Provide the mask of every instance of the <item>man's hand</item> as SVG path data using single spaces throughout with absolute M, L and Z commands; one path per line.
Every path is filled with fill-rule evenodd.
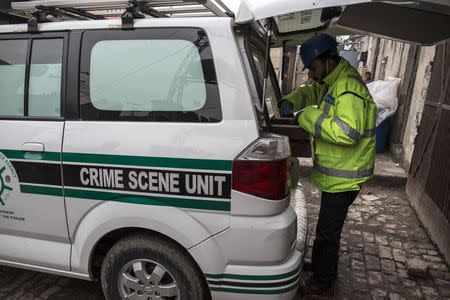
M 290 101 L 283 99 L 279 102 L 278 106 L 280 110 L 281 117 L 292 117 L 293 115 L 293 105 Z

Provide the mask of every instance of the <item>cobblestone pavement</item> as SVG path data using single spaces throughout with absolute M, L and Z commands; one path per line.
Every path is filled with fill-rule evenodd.
M 368 184 L 362 191 L 355 202 L 350 208 L 346 223 L 343 229 L 340 259 L 340 274 L 337 282 L 335 299 L 450 299 L 450 272 L 420 223 L 406 198 L 403 187 L 391 187 L 384 185 Z M 42 300 L 47 299 L 64 300 L 98 300 L 103 299 L 100 284 L 96 282 L 90 282 L 0 266 L 0 300 Z M 308 209 L 309 223 L 308 230 L 310 237 L 307 257 L 311 257 L 311 248 L 320 205 L 320 192 L 312 187 L 304 177 L 300 180 L 304 187 Z M 303 299 L 299 294 L 295 299 Z
M 25 271 L 20 269 L 5 267 L 0 267 L 0 276 L 1 280 L 0 289 L 0 299 L 5 300 L 42 300 L 46 299 L 59 300 L 97 300 L 104 299 L 102 295 L 101 287 L 99 283 L 62 277 L 48 274 L 29 271 Z
M 345 225 L 342 232 L 338 279 L 336 283 L 334 299 L 450 299 L 450 274 L 449 270 L 415 214 L 406 197 L 403 186 L 381 185 L 375 182 L 365 186 L 349 210 Z M 307 257 L 310 259 L 320 205 L 320 192 L 309 184 L 306 178 L 301 178 L 300 181 L 304 187 L 308 211 L 308 231 L 310 235 Z M 296 299 L 303 299 L 299 294 Z

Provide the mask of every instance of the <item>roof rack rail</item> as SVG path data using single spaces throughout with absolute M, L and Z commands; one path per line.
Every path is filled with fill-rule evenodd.
M 147 6 L 146 2 L 134 0 L 130 0 L 128 5 L 125 8 L 125 12 L 121 16 L 122 25 L 122 29 L 134 29 L 134 19 L 138 19 L 145 18 L 145 13 L 153 17 L 167 17 L 167 15 L 163 14 L 152 8 Z
M 150 17 L 154 18 L 171 17 L 184 17 L 193 16 L 200 17 L 205 16 L 234 17 L 233 12 L 219 0 L 34 0 L 32 1 L 11 2 L 11 9 L 7 11 L 0 11 L 2 13 L 13 19 L 17 23 L 28 17 L 28 32 L 36 32 L 38 29 L 38 23 L 43 22 L 71 20 L 95 20 L 117 18 L 121 18 L 122 24 L 122 29 L 134 29 L 134 19 L 137 19 Z
M 100 19 L 121 18 L 126 20 L 125 28 L 129 28 L 131 18 L 151 17 L 155 18 L 166 17 L 210 16 L 229 17 L 233 17 L 233 12 L 219 0 L 33 0 L 35 1 L 15 2 L 11 2 L 12 11 L 23 13 L 31 18 L 31 11 L 37 7 L 49 9 L 59 9 L 62 15 L 61 20 L 82 19 Z
M 28 27 L 28 31 L 31 32 L 37 32 L 38 30 L 38 23 L 41 22 L 48 22 L 47 16 L 52 16 L 60 19 L 62 17 L 62 13 L 58 8 L 41 6 L 38 6 L 32 10 L 31 13 L 31 18 L 27 21 Z

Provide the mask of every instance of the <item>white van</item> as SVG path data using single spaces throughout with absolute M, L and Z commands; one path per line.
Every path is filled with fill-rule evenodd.
M 89 280 L 100 279 L 106 299 L 292 299 L 296 293 L 301 274 L 306 242 L 306 210 L 304 201 L 298 205 L 300 219 L 289 204 L 291 197 L 291 153 L 295 156 L 310 151 L 307 136 L 284 120 L 271 120 L 281 96 L 266 50 L 270 46 L 298 44 L 314 31 L 353 32 L 349 28 L 386 35 L 381 28 L 359 28 L 358 16 L 383 10 L 383 5 L 408 10 L 411 2 L 396 4 L 354 0 L 336 1 L 229 1 L 229 7 L 217 0 L 187 1 L 174 0 L 158 1 L 44 0 L 12 3 L 12 7 L 1 10 L 9 22 L 23 24 L 0 25 L 0 264 Z M 448 38 L 448 27 L 441 33 L 402 35 L 401 23 L 393 38 L 428 44 Z M 439 0 L 423 6 L 440 11 Z M 291 139 L 273 132 L 292 133 Z M 273 28 L 267 35 L 266 24 Z M 448 20 L 448 14 L 438 22 Z

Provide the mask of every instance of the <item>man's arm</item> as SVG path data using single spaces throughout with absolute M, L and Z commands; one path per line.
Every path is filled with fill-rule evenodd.
M 345 92 L 338 96 L 335 101 L 336 109 L 335 117 L 331 117 L 315 107 L 307 107 L 303 113 L 299 116 L 299 125 L 313 136 L 335 144 L 344 145 L 353 145 L 357 143 L 363 135 L 365 128 L 366 112 L 364 99 L 355 93 Z
M 282 101 L 287 100 L 293 104 L 293 111 L 297 111 L 311 105 L 317 105 L 320 99 L 319 99 L 325 87 L 324 85 L 320 85 L 316 83 L 309 85 L 305 85 L 298 88 L 294 91 L 284 97 Z

